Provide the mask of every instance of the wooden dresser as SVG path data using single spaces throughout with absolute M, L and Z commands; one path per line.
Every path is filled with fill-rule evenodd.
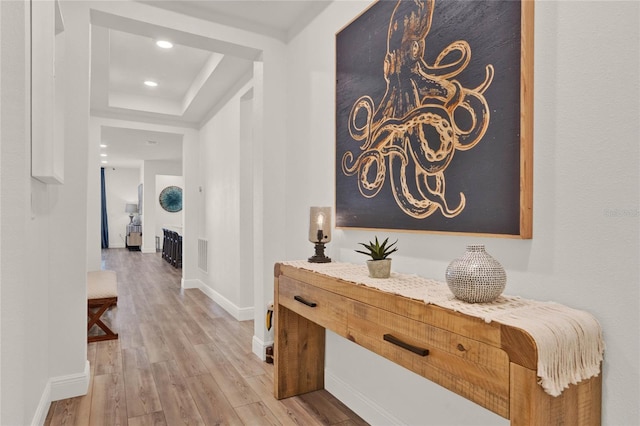
M 510 420 L 512 425 L 599 425 L 601 420 L 601 375 L 571 386 L 558 397 L 549 396 L 536 382 L 537 352 L 535 342 L 527 333 L 519 329 L 483 320 L 425 303 L 292 266 L 278 263 L 275 267 L 275 299 L 274 394 L 280 399 L 324 388 L 325 328 L 330 330 Z

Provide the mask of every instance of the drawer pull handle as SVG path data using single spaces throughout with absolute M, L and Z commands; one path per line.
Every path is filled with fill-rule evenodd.
M 316 307 L 317 305 L 315 302 L 311 302 L 306 300 L 300 296 L 295 295 L 294 298 L 295 300 L 306 305 L 310 307 Z
M 429 350 L 412 345 L 402 341 L 390 334 L 384 334 L 383 337 L 384 340 L 398 346 L 417 354 L 421 356 L 426 356 L 429 354 Z

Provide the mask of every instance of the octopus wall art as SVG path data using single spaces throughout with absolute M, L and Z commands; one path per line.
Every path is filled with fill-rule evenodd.
M 520 113 L 520 15 L 519 2 L 509 1 L 401 0 L 396 2 L 379 1 L 337 35 L 336 182 L 336 220 L 338 226 L 351 227 L 423 230 L 501 234 L 519 233 L 520 171 L 519 117 Z

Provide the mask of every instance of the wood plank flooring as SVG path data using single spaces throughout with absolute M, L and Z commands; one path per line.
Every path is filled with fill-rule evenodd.
M 103 316 L 119 335 L 118 340 L 90 343 L 87 349 L 92 373 L 88 394 L 84 396 L 53 402 L 44 425 L 128 425 L 133 426 L 158 425 L 367 425 L 364 421 L 325 390 L 278 401 L 273 396 L 273 366 L 259 360 L 251 351 L 253 321 L 238 322 L 198 289 L 181 290 L 180 286 L 181 272 L 162 260 L 160 254 L 146 254 L 119 249 L 107 249 L 102 252 L 104 268 L 118 271 L 118 306 Z

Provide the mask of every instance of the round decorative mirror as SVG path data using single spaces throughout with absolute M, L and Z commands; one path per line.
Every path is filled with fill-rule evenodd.
M 175 186 L 168 186 L 162 190 L 159 196 L 159 203 L 163 209 L 169 212 L 178 212 L 182 210 L 182 188 Z

